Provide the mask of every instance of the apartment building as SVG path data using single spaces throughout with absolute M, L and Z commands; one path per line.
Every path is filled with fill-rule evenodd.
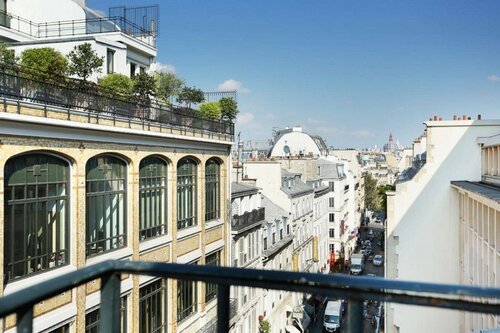
M 259 269 L 263 269 L 262 253 L 267 245 L 264 241 L 264 235 L 267 243 L 267 228 L 262 227 L 266 224 L 265 208 L 261 202 L 261 196 L 260 189 L 252 185 L 241 182 L 232 182 L 231 187 L 231 263 L 232 267 Z M 260 289 L 243 287 L 231 287 L 232 328 L 231 333 L 258 332 L 258 316 L 262 314 L 264 305 L 262 295 L 264 290 Z
M 121 113 L 112 112 L 116 102 L 111 98 L 72 91 L 69 87 L 50 86 L 51 92 L 60 98 L 56 101 L 44 98 L 45 82 L 39 81 L 35 84 L 15 73 L 1 73 L 0 92 L 2 107 L 0 118 L 0 202 L 0 237 L 4 245 L 1 249 L 1 294 L 6 295 L 72 271 L 110 259 L 155 261 L 199 265 L 228 265 L 228 204 L 230 197 L 230 149 L 233 140 L 234 126 L 230 122 L 199 120 L 193 111 L 180 114 L 173 109 L 161 109 L 121 101 Z M 128 19 L 124 11 L 119 22 L 104 18 L 85 6 L 85 1 L 60 0 L 43 2 L 1 0 L 0 37 L 17 51 L 25 47 L 51 46 L 60 50 L 90 39 L 101 56 L 114 50 L 114 72 L 131 75 L 134 64 L 137 71 L 152 69 L 156 52 L 153 42 L 156 34 L 125 29 Z M 123 275 L 121 286 L 123 332 L 192 332 L 205 331 L 216 323 L 216 289 L 215 285 L 186 281 L 166 280 L 144 276 Z M 99 327 L 100 281 L 96 280 L 36 305 L 34 311 L 34 332 L 94 332 Z M 12 315 L 2 320 L 3 332 L 15 332 L 16 318 Z M 95 31 L 97 21 L 102 25 L 102 30 Z M 63 21 L 74 25 L 74 30 L 68 28 Z M 156 31 L 157 22 L 147 26 Z M 55 21 L 56 25 L 42 23 Z M 111 64 L 108 56 L 106 66 Z
M 500 129 L 497 135 L 479 138 L 482 156 L 482 175 L 480 181 L 451 181 L 453 192 L 454 200 L 458 201 L 458 220 L 455 222 L 459 224 L 459 278 L 462 285 L 478 286 L 498 288 L 500 283 L 500 156 Z M 460 331 L 467 332 L 487 331 L 500 326 L 500 320 L 499 316 L 462 312 L 460 316 Z
M 104 16 L 99 12 L 88 7 L 85 0 L 60 0 L 42 1 L 20 0 L 0 0 L 0 42 L 5 43 L 19 55 L 23 51 L 30 48 L 51 47 L 67 55 L 75 46 L 84 43 L 90 43 L 94 51 L 100 56 L 104 58 L 104 62 L 101 74 L 94 74 L 89 79 L 95 81 L 99 75 L 114 73 L 124 74 L 130 77 L 141 72 L 155 71 L 157 53 L 156 42 L 159 32 L 159 11 L 158 6 L 139 7 L 135 8 L 119 7 L 110 8 L 108 16 Z
M 500 132 L 500 120 L 473 120 L 465 116 L 443 121 L 435 118 L 425 123 L 426 133 L 415 141 L 414 147 L 412 171 L 406 173 L 407 177 L 397 183 L 395 192 L 388 193 L 388 208 L 386 240 L 385 274 L 387 278 L 440 283 L 499 287 L 498 272 L 500 261 L 498 225 L 499 212 L 498 195 L 498 136 Z M 386 309 L 385 332 L 473 332 L 498 327 L 499 323 L 497 317 L 392 304 L 387 304 Z

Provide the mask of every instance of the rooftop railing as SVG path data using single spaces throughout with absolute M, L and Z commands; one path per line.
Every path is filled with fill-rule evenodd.
M 100 17 L 72 20 L 58 21 L 38 23 L 4 11 L 0 11 L 0 25 L 35 38 L 62 37 L 113 32 L 121 32 L 135 38 L 152 46 L 156 46 L 156 34 L 137 25 L 120 16 L 110 17 Z
M 99 325 L 99 333 L 120 332 L 120 274 L 138 274 L 166 278 L 205 282 L 217 284 L 217 332 L 228 333 L 230 325 L 230 286 L 243 286 L 305 293 L 340 298 L 348 300 L 347 319 L 347 332 L 363 332 L 363 300 L 370 300 L 486 313 L 500 315 L 500 289 L 389 280 L 366 277 L 356 277 L 340 274 L 331 275 L 267 270 L 257 270 L 211 266 L 205 266 L 148 262 L 122 261 L 109 261 L 87 267 L 49 280 L 0 298 L 0 318 L 16 313 L 17 317 L 17 332 L 32 333 L 33 327 L 34 305 L 59 294 L 101 277 L 101 293 L 100 318 L 107 318 Z
M 144 129 L 151 125 L 162 128 L 168 127 L 183 130 L 187 129 L 209 134 L 214 133 L 222 135 L 231 140 L 234 134 L 234 124 L 230 121 L 209 119 L 201 117 L 196 110 L 185 107 L 163 104 L 152 101 L 145 103 L 139 101 L 132 101 L 121 98 L 110 97 L 110 93 L 101 93 L 97 89 L 81 88 L 89 85 L 79 80 L 62 78 L 58 80 L 43 79 L 44 76 L 22 68 L 14 68 L 0 65 L 0 96 L 4 98 L 4 112 L 7 108 L 8 100 L 12 101 L 19 106 L 19 102 L 41 106 L 45 109 L 56 107 L 59 111 L 67 114 L 67 119 L 70 120 L 72 115 L 85 115 L 88 123 L 99 123 L 99 119 L 107 119 L 114 124 L 119 121 L 127 123 L 140 123 Z M 44 116 L 49 117 L 47 111 Z

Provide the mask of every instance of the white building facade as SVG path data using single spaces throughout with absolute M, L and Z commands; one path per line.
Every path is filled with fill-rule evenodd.
M 90 43 L 94 51 L 105 60 L 100 74 L 94 74 L 88 79 L 95 81 L 101 76 L 112 73 L 119 73 L 130 77 L 141 72 L 155 71 L 157 54 L 156 39 L 158 31 L 158 7 L 127 8 L 123 7 L 123 12 L 115 14 L 121 16 L 105 17 L 96 11 L 86 6 L 86 1 L 68 0 L 34 1 L 26 0 L 2 0 L 0 10 L 0 42 L 5 43 L 19 55 L 25 50 L 31 48 L 52 47 L 66 56 L 75 46 L 85 43 Z M 141 11 L 141 22 L 133 22 L 127 19 L 127 10 L 130 14 L 134 10 Z
M 415 151 L 414 156 L 426 156 L 424 162 L 407 178 L 397 184 L 396 191 L 388 194 L 386 242 L 385 274 L 387 278 L 451 284 L 470 284 L 483 285 L 487 280 L 489 285 L 493 279 L 498 288 L 498 278 L 492 271 L 498 268 L 498 245 L 493 252 L 490 245 L 483 245 L 477 240 L 484 237 L 468 227 L 474 224 L 468 220 L 478 221 L 477 217 L 465 219 L 463 211 L 470 212 L 476 211 L 487 212 L 480 219 L 488 228 L 492 225 L 490 215 L 497 219 L 496 210 L 466 201 L 474 210 L 464 207 L 464 200 L 459 198 L 466 190 L 450 182 L 460 180 L 478 182 L 482 180 L 481 165 L 485 163 L 482 154 L 482 138 L 497 135 L 500 131 L 500 120 L 455 120 L 451 121 L 426 121 L 426 137 L 414 146 L 416 150 L 421 149 L 421 142 L 425 142 L 425 151 Z M 386 332 L 471 332 L 470 321 L 478 320 L 469 318 L 466 324 L 458 311 L 420 307 L 413 307 L 389 303 L 386 307 Z M 472 328 L 477 329 L 494 323 L 494 319 L 481 317 L 481 325 Z M 479 256 L 478 248 L 484 249 Z

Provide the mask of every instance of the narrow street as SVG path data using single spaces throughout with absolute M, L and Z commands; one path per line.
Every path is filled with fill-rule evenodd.
M 377 243 L 379 242 L 381 234 L 384 229 L 383 223 L 369 223 L 362 231 L 360 237 L 363 240 L 367 239 L 369 230 L 373 230 L 374 238 L 373 236 L 372 246 L 374 255 L 379 254 L 384 254 L 381 248 Z M 379 277 L 384 277 L 384 265 L 377 266 L 365 259 L 362 275 L 374 274 Z M 324 332 L 323 327 L 324 309 L 325 311 L 326 302 L 320 310 L 316 322 L 310 325 L 308 332 L 311 333 L 315 333 Z M 375 327 L 372 326 L 370 319 L 364 319 L 364 332 L 376 332 Z M 378 312 L 378 308 L 374 304 L 368 305 L 368 313 L 372 314 Z M 342 322 L 340 332 L 348 332 L 347 326 L 345 322 Z M 361 249 L 359 246 L 354 253 L 359 253 Z M 342 319 L 342 320 L 346 319 L 347 312 Z M 383 324 L 381 324 L 381 328 L 383 331 Z M 381 317 L 383 319 L 383 313 Z

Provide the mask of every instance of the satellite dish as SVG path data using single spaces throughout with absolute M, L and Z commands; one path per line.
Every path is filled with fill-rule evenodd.
M 287 145 L 286 144 L 283 148 L 283 150 L 285 154 L 289 154 L 290 152 L 290 147 Z

